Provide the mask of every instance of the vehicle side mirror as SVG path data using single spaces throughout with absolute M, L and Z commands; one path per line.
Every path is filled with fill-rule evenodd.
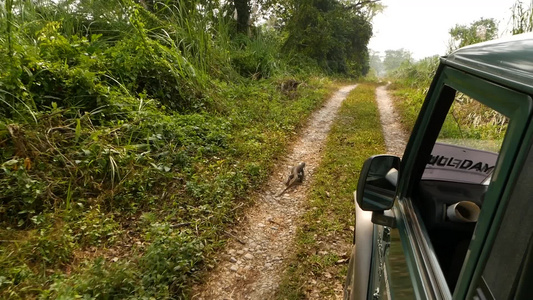
M 363 165 L 358 183 L 356 197 L 357 202 L 360 208 L 365 211 L 383 211 L 392 208 L 396 191 L 396 185 L 398 173 L 400 166 L 400 158 L 395 156 L 387 155 L 379 155 L 368 158 Z

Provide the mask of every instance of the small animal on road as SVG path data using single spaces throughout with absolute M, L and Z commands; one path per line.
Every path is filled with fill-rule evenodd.
M 292 167 L 291 170 L 290 174 L 285 182 L 286 188 L 277 195 L 278 197 L 282 195 L 284 193 L 290 188 L 294 186 L 303 182 L 305 175 L 304 177 L 304 172 L 305 162 L 301 162 L 297 165 Z

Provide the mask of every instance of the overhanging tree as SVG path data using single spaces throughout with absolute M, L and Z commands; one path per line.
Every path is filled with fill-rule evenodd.
M 369 69 L 369 62 L 367 45 L 372 33 L 372 27 L 369 16 L 368 10 L 376 10 L 379 6 L 376 1 L 360 1 L 356 2 L 332 0 L 287 0 L 289 16 L 285 23 L 285 30 L 288 35 L 283 48 L 286 52 L 299 55 L 313 59 L 325 70 L 332 73 L 342 73 L 356 76 L 365 75 Z

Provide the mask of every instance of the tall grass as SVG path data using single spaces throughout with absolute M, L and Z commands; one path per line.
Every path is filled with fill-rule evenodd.
M 407 132 L 411 131 L 417 118 L 419 112 L 439 63 L 439 56 L 433 56 L 421 60 L 417 62 L 405 62 L 396 70 L 392 72 L 389 79 L 393 82 L 390 88 L 396 98 L 395 105 L 401 116 L 401 122 L 404 128 Z
M 521 0 L 517 0 L 513 6 L 511 10 L 512 14 L 511 18 L 512 22 L 512 28 L 511 33 L 514 35 L 533 31 L 533 2 L 529 2 L 529 6 L 524 5 Z
M 406 61 L 401 64 L 399 68 L 393 71 L 390 76 L 394 81 L 413 88 L 425 88 L 429 87 L 439 63 L 439 56 L 431 56 L 415 62 Z

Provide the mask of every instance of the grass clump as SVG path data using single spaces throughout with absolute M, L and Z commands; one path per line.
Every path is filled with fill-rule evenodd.
M 288 270 L 284 276 L 277 299 L 305 299 L 312 289 L 320 290 L 320 298 L 332 298 L 344 280 L 346 269 L 345 261 L 349 254 L 353 239 L 354 211 L 353 193 L 356 189 L 359 172 L 365 159 L 373 155 L 386 152 L 379 119 L 379 114 L 375 100 L 375 92 L 376 84 L 362 82 L 344 101 L 328 137 L 323 159 L 317 170 L 315 180 L 311 189 L 308 209 L 303 218 L 296 240 L 296 254 L 291 259 Z

